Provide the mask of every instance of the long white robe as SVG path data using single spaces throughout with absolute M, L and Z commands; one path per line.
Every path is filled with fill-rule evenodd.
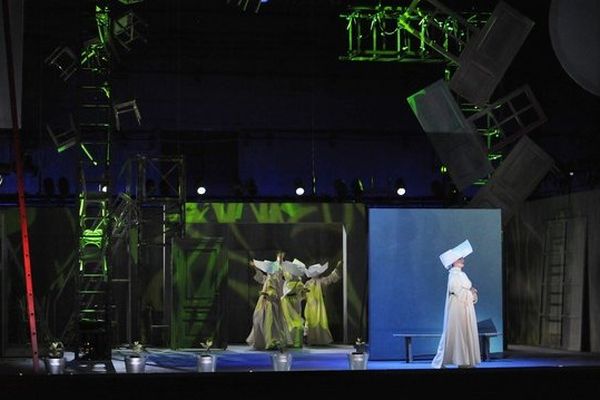
M 284 284 L 283 293 L 285 293 L 281 298 L 281 308 L 284 318 L 288 341 L 288 345 L 298 348 L 302 347 L 304 320 L 302 316 L 302 302 L 304 298 L 304 284 L 300 279 L 284 272 L 285 279 Z
M 332 273 L 325 277 L 313 277 L 306 282 L 305 286 L 308 290 L 306 294 L 306 303 L 304 311 L 305 319 L 305 332 L 308 345 L 327 345 L 333 342 L 333 339 L 329 327 L 327 314 L 323 291 L 323 287 L 327 286 L 336 282 L 340 279 L 338 272 L 338 267 Z
M 257 272 L 254 278 L 257 282 L 262 282 L 263 286 L 259 297 L 257 301 L 253 315 L 253 325 L 250 333 L 246 339 L 246 342 L 258 350 L 266 350 L 275 348 L 277 342 L 282 343 L 287 343 L 287 337 L 284 317 L 281 308 L 280 298 L 282 294 L 283 277 L 281 271 L 266 275 Z
M 437 353 L 432 362 L 432 368 L 440 368 L 448 364 L 471 367 L 479 364 L 481 360 L 477 322 L 474 304 L 475 298 L 471 290 L 472 284 L 466 274 L 459 268 L 454 267 L 449 270 L 444 316 L 443 332 L 439 344 Z

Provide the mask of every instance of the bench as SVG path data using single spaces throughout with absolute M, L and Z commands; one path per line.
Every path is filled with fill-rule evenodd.
M 405 343 L 406 357 L 406 362 L 409 363 L 413 361 L 412 343 L 412 339 L 416 337 L 441 337 L 441 333 L 394 333 L 392 337 L 397 337 L 404 338 Z M 501 335 L 500 333 L 496 332 L 485 333 L 479 332 L 480 341 L 481 355 L 482 361 L 486 361 L 489 360 L 490 354 L 490 338 L 495 337 Z

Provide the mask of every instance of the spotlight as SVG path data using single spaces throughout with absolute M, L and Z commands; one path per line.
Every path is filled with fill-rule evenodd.
M 304 185 L 301 179 L 299 178 L 297 178 L 294 182 L 295 187 L 295 191 L 296 195 L 300 196 L 304 195 L 305 191 Z
M 202 179 L 200 179 L 197 181 L 196 188 L 196 193 L 201 196 L 206 194 L 207 192 L 206 186 L 204 184 Z
M 354 194 L 356 198 L 361 198 L 364 191 L 364 186 L 361 179 L 360 178 L 356 178 L 353 182 L 353 186 L 352 184 Z
M 404 182 L 402 178 L 398 178 L 396 181 L 395 190 L 398 196 L 404 196 L 406 193 L 406 188 Z

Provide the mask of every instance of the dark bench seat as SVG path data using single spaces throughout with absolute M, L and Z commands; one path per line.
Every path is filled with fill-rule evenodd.
M 441 337 L 441 333 L 394 333 L 392 337 L 397 337 L 404 338 L 405 343 L 406 357 L 406 362 L 409 363 L 413 361 L 412 344 L 412 339 L 422 337 L 422 338 L 435 337 Z M 481 355 L 482 361 L 487 361 L 489 358 L 490 350 L 490 337 L 496 337 L 502 334 L 495 332 L 489 333 L 485 333 L 479 332 L 480 341 L 480 345 Z

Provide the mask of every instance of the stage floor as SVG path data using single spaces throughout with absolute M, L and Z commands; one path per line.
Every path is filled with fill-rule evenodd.
M 41 398 L 52 392 L 79 393 L 78 397 L 84 399 L 145 398 L 167 399 L 174 395 L 215 396 L 225 397 L 242 395 L 251 398 L 295 393 L 303 398 L 312 393 L 337 397 L 354 396 L 369 391 L 375 394 L 390 390 L 406 393 L 436 393 L 442 390 L 452 393 L 461 393 L 461 399 L 479 399 L 497 395 L 513 395 L 531 398 L 578 398 L 590 392 L 600 391 L 600 354 L 560 351 L 510 345 L 504 353 L 492 353 L 489 360 L 481 363 L 477 368 L 463 369 L 458 368 L 432 369 L 430 365 L 432 356 L 416 355 L 414 362 L 408 363 L 404 360 L 385 361 L 369 360 L 367 370 L 349 370 L 348 354 L 354 349 L 350 346 L 333 346 L 290 350 L 293 358 L 291 372 L 275 372 L 271 365 L 271 351 L 256 351 L 244 345 L 231 345 L 225 350 L 214 350 L 217 360 L 216 373 L 198 373 L 196 359 L 199 349 L 177 351 L 149 347 L 145 373 L 126 373 L 124 359 L 129 350 L 125 348 L 113 350 L 112 359 L 105 362 L 73 362 L 73 353 L 67 353 L 67 367 L 65 375 L 47 375 L 42 359 L 38 373 L 33 372 L 31 359 L 26 357 L 0 357 L 0 393 L 28 398 Z
M 600 367 L 600 354 L 564 351 L 524 346 L 508 346 L 507 351 L 500 353 L 492 353 L 489 360 L 483 362 L 476 368 L 551 368 L 574 367 Z M 353 346 L 334 345 L 325 347 L 305 347 L 301 349 L 290 349 L 293 371 L 331 371 L 350 370 L 348 356 L 353 350 Z M 214 349 L 210 352 L 217 357 L 216 368 L 217 372 L 249 372 L 272 371 L 271 351 L 257 351 L 246 345 L 231 345 L 225 350 Z M 146 374 L 161 373 L 193 373 L 197 371 L 196 358 L 201 349 L 174 350 L 159 348 L 147 348 Z M 114 371 L 108 370 L 100 363 L 93 365 L 89 362 L 75 362 L 73 353 L 65 353 L 67 361 L 66 374 L 79 374 L 126 373 L 124 359 L 130 352 L 126 347 L 113 349 L 111 362 Z M 413 362 L 408 363 L 404 360 L 369 360 L 367 370 L 433 370 L 430 364 L 432 356 L 416 355 Z M 0 374 L 26 374 L 33 373 L 31 357 L 6 357 L 0 359 Z M 44 362 L 40 360 L 40 373 L 45 373 Z

